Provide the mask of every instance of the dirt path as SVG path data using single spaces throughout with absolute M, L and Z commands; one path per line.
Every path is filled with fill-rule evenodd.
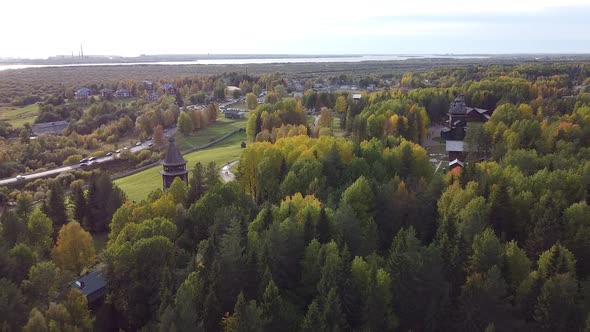
M 239 161 L 237 160 L 227 164 L 221 168 L 220 173 L 223 182 L 226 183 L 235 180 L 235 174 L 231 172 L 231 168 L 236 165 Z

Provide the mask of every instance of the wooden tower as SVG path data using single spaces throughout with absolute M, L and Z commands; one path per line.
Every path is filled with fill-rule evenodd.
M 162 176 L 163 182 L 163 190 L 165 191 L 169 188 L 176 177 L 180 177 L 185 183 L 188 183 L 188 170 L 186 169 L 186 165 L 187 161 L 183 158 L 179 150 L 175 145 L 173 136 L 169 140 L 169 144 L 165 158 L 162 162 L 163 168 L 160 172 Z

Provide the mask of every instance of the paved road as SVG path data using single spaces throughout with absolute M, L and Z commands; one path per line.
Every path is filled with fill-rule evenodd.
M 3 179 L 0 180 L 0 186 L 5 185 L 19 181 L 31 180 L 34 179 L 48 176 L 62 173 L 80 168 L 80 164 L 75 164 L 52 169 L 46 171 L 27 174 L 23 174 L 23 178 L 19 180 L 15 177 Z M 153 140 L 145 140 L 141 145 L 133 146 L 128 149 L 133 153 L 135 153 L 145 149 L 149 148 L 149 145 L 153 143 Z M 112 156 L 107 156 L 101 157 L 96 159 L 97 164 L 113 160 L 117 154 L 113 154 Z M 164 132 L 165 137 L 169 137 L 175 134 L 178 128 L 170 128 Z
M 226 183 L 235 180 L 235 174 L 231 172 L 231 168 L 236 165 L 239 161 L 234 161 L 230 163 L 229 163 L 222 167 L 220 174 L 223 182 Z

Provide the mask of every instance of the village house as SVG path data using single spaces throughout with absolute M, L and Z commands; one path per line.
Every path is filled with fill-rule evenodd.
M 87 99 L 91 94 L 92 93 L 90 89 L 86 88 L 81 88 L 75 92 L 74 97 L 75 99 L 79 100 L 83 99 Z
M 82 276 L 75 281 L 71 283 L 70 287 L 79 290 L 87 298 L 88 306 L 90 307 L 94 307 L 103 299 L 106 292 L 106 286 L 107 282 L 105 273 L 100 269 L 96 269 Z
M 49 134 L 61 134 L 64 130 L 68 128 L 69 124 L 67 121 L 54 121 L 56 122 L 37 123 L 32 126 L 32 131 L 34 136 Z
M 238 87 L 234 86 L 227 86 L 225 92 L 226 99 L 227 98 L 235 98 L 240 95 L 241 95 L 242 90 Z
M 450 162 L 449 163 L 449 172 L 455 175 L 460 175 L 460 174 L 464 167 L 464 163 L 458 160 L 459 159 L 455 159 Z
M 99 90 L 99 95 L 104 98 L 108 98 L 112 97 L 112 96 L 114 92 L 112 89 L 106 88 L 102 88 L 104 89 Z
M 152 81 L 144 80 L 143 82 L 142 80 L 142 84 L 144 88 L 144 89 L 149 91 L 153 90 L 154 85 Z
M 149 101 L 157 101 L 159 98 L 160 97 L 158 93 L 153 92 L 148 94 L 144 97 L 144 100 Z
M 115 97 L 118 98 L 127 98 L 131 97 L 131 92 L 127 89 L 123 88 L 119 88 L 115 93 Z
M 166 84 L 162 84 L 162 90 L 166 93 L 171 94 L 175 94 L 177 93 L 177 89 L 175 85 L 170 83 L 164 83 Z

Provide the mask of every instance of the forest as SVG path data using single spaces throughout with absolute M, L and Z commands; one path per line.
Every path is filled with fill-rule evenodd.
M 469 67 L 444 67 L 400 74 L 397 86 L 353 94 L 306 90 L 301 98 L 290 98 L 279 75 L 266 76 L 267 100 L 251 111 L 246 128 L 248 143 L 235 170 L 237 181 L 221 182 L 217 165 L 197 163 L 190 171 L 188 184 L 177 178 L 168 190 L 154 190 L 145 201 L 131 202 L 103 171 L 90 172 L 83 180 L 49 181 L 46 198 L 33 208 L 31 194 L 19 193 L 14 209 L 5 209 L 0 219 L 0 325 L 3 331 L 388 331 L 590 331 L 590 63 L 554 63 L 526 65 L 484 65 Z M 432 124 L 444 122 L 451 101 L 462 93 L 468 105 L 493 111 L 487 122 L 469 124 L 465 140 L 468 151 L 461 171 L 436 171 L 424 142 Z M 102 271 L 106 280 L 105 297 L 94 306 L 71 283 L 79 276 L 95 270 Z M 316 126 L 311 126 L 307 111 L 319 110 Z M 337 118 L 341 132 L 336 136 L 331 125 Z

